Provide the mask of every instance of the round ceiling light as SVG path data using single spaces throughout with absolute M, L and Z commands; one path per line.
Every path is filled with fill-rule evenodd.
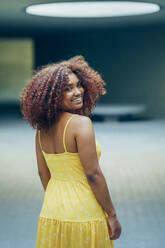
M 26 9 L 26 13 L 33 15 L 52 17 L 86 18 L 99 17 L 108 17 L 127 16 L 136 15 L 149 14 L 160 11 L 160 8 L 158 4 L 138 2 L 120 1 L 110 1 L 112 2 L 104 1 L 98 1 L 96 2 L 68 2 L 62 3 L 56 2 L 58 3 L 41 4 L 28 6 Z

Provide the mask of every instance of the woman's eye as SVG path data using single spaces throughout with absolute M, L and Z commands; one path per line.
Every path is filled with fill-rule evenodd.
M 67 87 L 69 88 L 65 88 L 65 91 L 70 91 L 71 89 L 71 87 Z
M 69 91 L 72 90 L 72 87 L 69 87 L 65 88 L 65 91 Z M 81 82 L 78 82 L 77 85 L 77 87 L 83 87 Z

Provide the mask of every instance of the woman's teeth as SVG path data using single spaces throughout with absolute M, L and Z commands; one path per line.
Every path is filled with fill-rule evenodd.
M 82 99 L 83 98 L 78 98 L 71 101 L 75 101 L 76 102 L 77 101 L 81 101 Z

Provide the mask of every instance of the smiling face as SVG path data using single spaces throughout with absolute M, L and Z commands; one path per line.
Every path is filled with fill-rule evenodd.
M 83 106 L 83 101 L 84 89 L 82 85 L 82 83 L 76 75 L 75 73 L 70 73 L 69 76 L 69 80 L 64 87 L 63 92 L 63 96 L 62 107 L 63 111 L 73 111 L 79 109 Z

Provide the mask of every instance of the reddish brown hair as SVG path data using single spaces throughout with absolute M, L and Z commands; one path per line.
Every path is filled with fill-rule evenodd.
M 20 97 L 20 105 L 23 116 L 23 119 L 27 120 L 33 128 L 42 129 L 46 130 L 55 122 L 56 118 L 56 114 L 61 111 L 59 107 L 62 101 L 62 91 L 65 84 L 69 79 L 68 74 L 72 72 L 81 80 L 84 90 L 83 105 L 81 109 L 75 110 L 75 113 L 82 115 L 89 116 L 91 115 L 91 112 L 94 108 L 99 97 L 99 95 L 103 95 L 106 93 L 106 89 L 104 87 L 105 83 L 98 72 L 93 70 L 88 64 L 85 60 L 83 56 L 76 56 L 64 61 L 58 63 L 50 64 L 43 66 L 39 69 L 35 71 L 35 74 L 25 87 Z

